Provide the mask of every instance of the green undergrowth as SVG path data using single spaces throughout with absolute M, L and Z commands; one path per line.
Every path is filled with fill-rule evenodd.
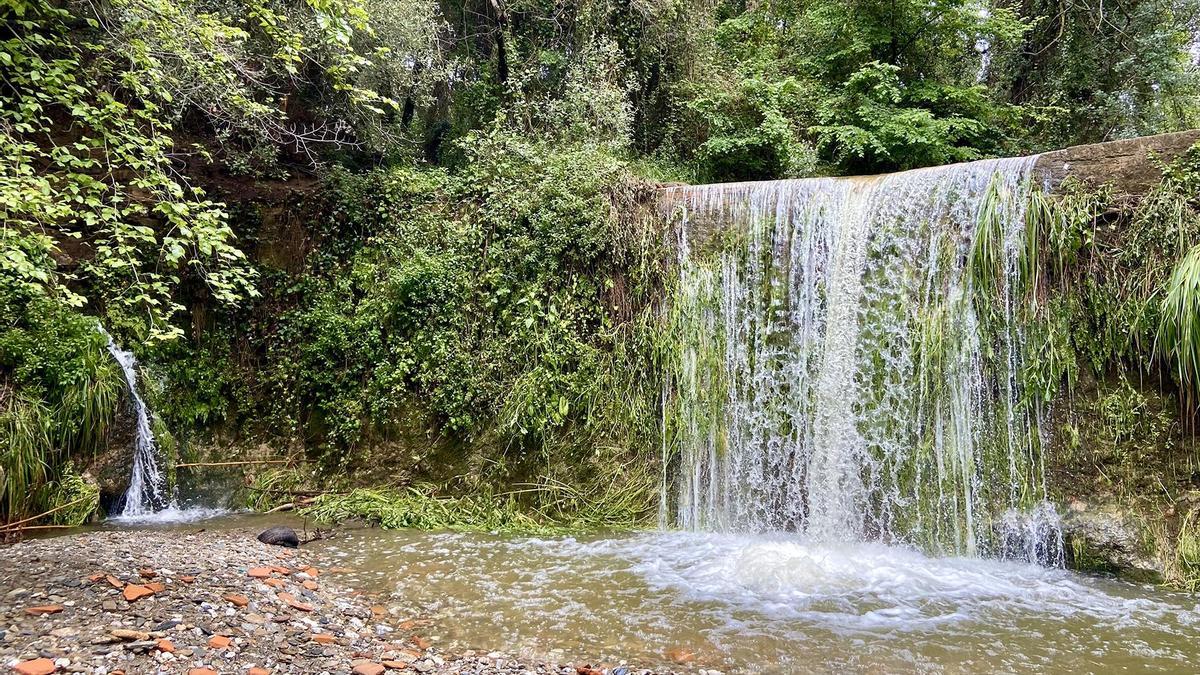
M 648 521 L 657 508 L 661 365 L 667 340 L 657 325 L 665 260 L 662 227 L 646 210 L 648 187 L 629 172 L 624 161 L 599 146 L 534 143 L 498 129 L 457 144 L 470 164 L 453 170 L 399 166 L 362 172 L 335 171 L 323 185 L 307 235 L 317 243 L 297 270 L 259 268 L 263 298 L 245 312 L 216 313 L 192 346 L 156 348 L 150 362 L 165 382 L 160 414 L 184 426 L 215 427 L 272 445 L 299 443 L 322 479 L 260 474 L 256 481 L 281 483 L 250 492 L 259 507 L 288 491 L 337 492 L 364 486 L 430 484 L 442 495 L 507 494 L 524 484 L 515 503 L 540 520 L 621 526 Z M 245 223 L 250 237 L 270 223 Z
M 256 476 L 249 489 L 248 505 L 261 511 L 286 503 L 301 503 L 300 514 L 328 524 L 356 520 L 390 529 L 402 528 L 541 533 L 589 530 L 621 530 L 649 526 L 655 513 L 647 496 L 655 494 L 658 479 L 649 463 L 646 469 L 625 474 L 613 473 L 609 484 L 576 485 L 541 476 L 534 482 L 501 486 L 474 476 L 470 484 L 461 480 L 449 484 L 417 483 L 405 486 L 354 487 L 354 479 L 330 479 L 317 472 L 288 469 L 268 470 Z
M 327 524 L 356 519 L 388 529 L 411 528 L 429 530 L 504 531 L 537 531 L 555 528 L 551 525 L 528 514 L 512 498 L 439 497 L 432 494 L 430 490 L 415 487 L 405 490 L 359 488 L 345 494 L 329 494 L 318 497 L 314 503 L 299 512 L 303 515 Z
M 1200 184 L 1200 145 L 1163 166 L 1162 179 L 1138 198 L 1120 195 L 1107 185 L 1086 184 L 1070 179 L 1053 194 L 1035 192 L 1031 198 L 1020 270 L 1021 320 L 1028 329 L 1028 356 L 1022 378 L 1028 404 L 1044 411 L 1050 438 L 1046 470 L 1051 493 L 1059 499 L 1079 498 L 1092 503 L 1116 504 L 1146 522 L 1147 547 L 1161 562 L 1167 582 L 1189 588 L 1200 586 L 1200 569 L 1190 561 L 1195 557 L 1196 527 L 1184 500 L 1200 486 L 1200 449 L 1193 438 L 1200 388 L 1200 335 L 1195 324 L 1200 308 Z M 1184 517 L 1167 516 L 1178 508 Z M 1081 558 L 1095 564 L 1083 550 Z
M 58 299 L 26 286 L 10 284 L 0 275 L 0 365 L 0 521 L 12 521 L 41 513 L 63 504 L 64 494 L 79 495 L 83 480 L 69 462 L 73 459 L 81 464 L 103 448 L 125 386 L 120 369 L 107 352 L 104 337 L 97 330 L 97 323 Z M 71 511 L 80 521 L 95 509 L 95 503 L 87 513 Z

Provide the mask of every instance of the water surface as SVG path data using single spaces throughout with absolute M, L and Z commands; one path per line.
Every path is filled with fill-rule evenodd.
M 830 672 L 1188 672 L 1200 656 L 1200 610 L 1194 597 L 1022 563 L 964 558 L 931 558 L 912 550 L 873 544 L 816 545 L 790 535 L 749 536 L 691 533 L 649 533 L 593 538 L 515 538 L 472 534 L 353 530 L 314 545 L 356 571 L 342 578 L 361 589 L 381 593 L 401 613 L 427 613 L 438 620 L 434 632 L 444 645 L 595 662 L 667 665 L 682 652 L 695 656 L 685 669 L 712 668 L 741 673 Z

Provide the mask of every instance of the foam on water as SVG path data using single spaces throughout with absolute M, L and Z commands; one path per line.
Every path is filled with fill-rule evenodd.
M 136 513 L 123 513 L 111 516 L 107 520 L 111 523 L 125 525 L 150 526 L 160 525 L 167 526 L 214 519 L 235 513 L 231 509 L 195 506 L 189 507 L 183 507 L 173 504 L 156 511 L 148 511 Z

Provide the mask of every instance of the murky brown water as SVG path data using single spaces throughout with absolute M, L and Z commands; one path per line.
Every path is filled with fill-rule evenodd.
M 840 672 L 1194 672 L 1200 657 L 1200 611 L 1196 597 L 1023 564 L 972 559 L 930 558 L 913 551 L 870 544 L 827 546 L 785 537 L 655 533 L 585 538 L 517 538 L 481 535 L 352 529 L 316 546 L 355 571 L 343 578 L 365 590 L 380 593 L 409 613 L 417 607 L 439 620 L 435 632 L 445 645 L 571 660 L 648 665 L 669 663 L 668 652 L 694 653 L 693 666 L 745 673 Z
M 834 545 L 809 543 L 797 537 L 667 533 L 545 538 L 344 528 L 333 539 L 311 543 L 336 565 L 354 569 L 338 580 L 379 597 L 402 617 L 427 616 L 436 620 L 429 630 L 442 647 L 506 652 L 561 661 L 664 666 L 682 670 L 719 669 L 727 673 L 867 672 L 872 673 L 1038 673 L 1195 672 L 1200 661 L 1200 597 L 1020 563 L 958 558 L 931 558 L 911 550 L 872 544 Z M 161 527 L 187 529 L 257 529 L 280 522 L 302 528 L 304 521 L 285 515 L 228 514 L 190 523 L 201 511 L 149 522 L 107 523 L 101 527 Z M 691 655 L 687 667 L 671 662 L 680 653 Z

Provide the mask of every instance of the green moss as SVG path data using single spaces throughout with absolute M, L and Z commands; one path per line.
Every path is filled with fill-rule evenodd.
M 1116 574 L 1120 571 L 1104 556 L 1091 550 L 1086 540 L 1079 536 L 1072 536 L 1069 542 L 1069 551 L 1068 566 L 1072 569 L 1083 572 Z
M 411 528 L 429 530 L 542 533 L 600 529 L 612 530 L 636 527 L 644 524 L 637 509 L 629 509 L 627 500 L 607 498 L 596 501 L 566 485 L 545 482 L 506 493 L 440 496 L 433 486 L 424 485 L 400 489 L 389 488 L 355 489 L 347 493 L 322 495 L 299 513 L 328 524 L 357 519 L 389 529 Z M 585 508 L 580 503 L 564 508 L 566 502 L 591 501 Z

